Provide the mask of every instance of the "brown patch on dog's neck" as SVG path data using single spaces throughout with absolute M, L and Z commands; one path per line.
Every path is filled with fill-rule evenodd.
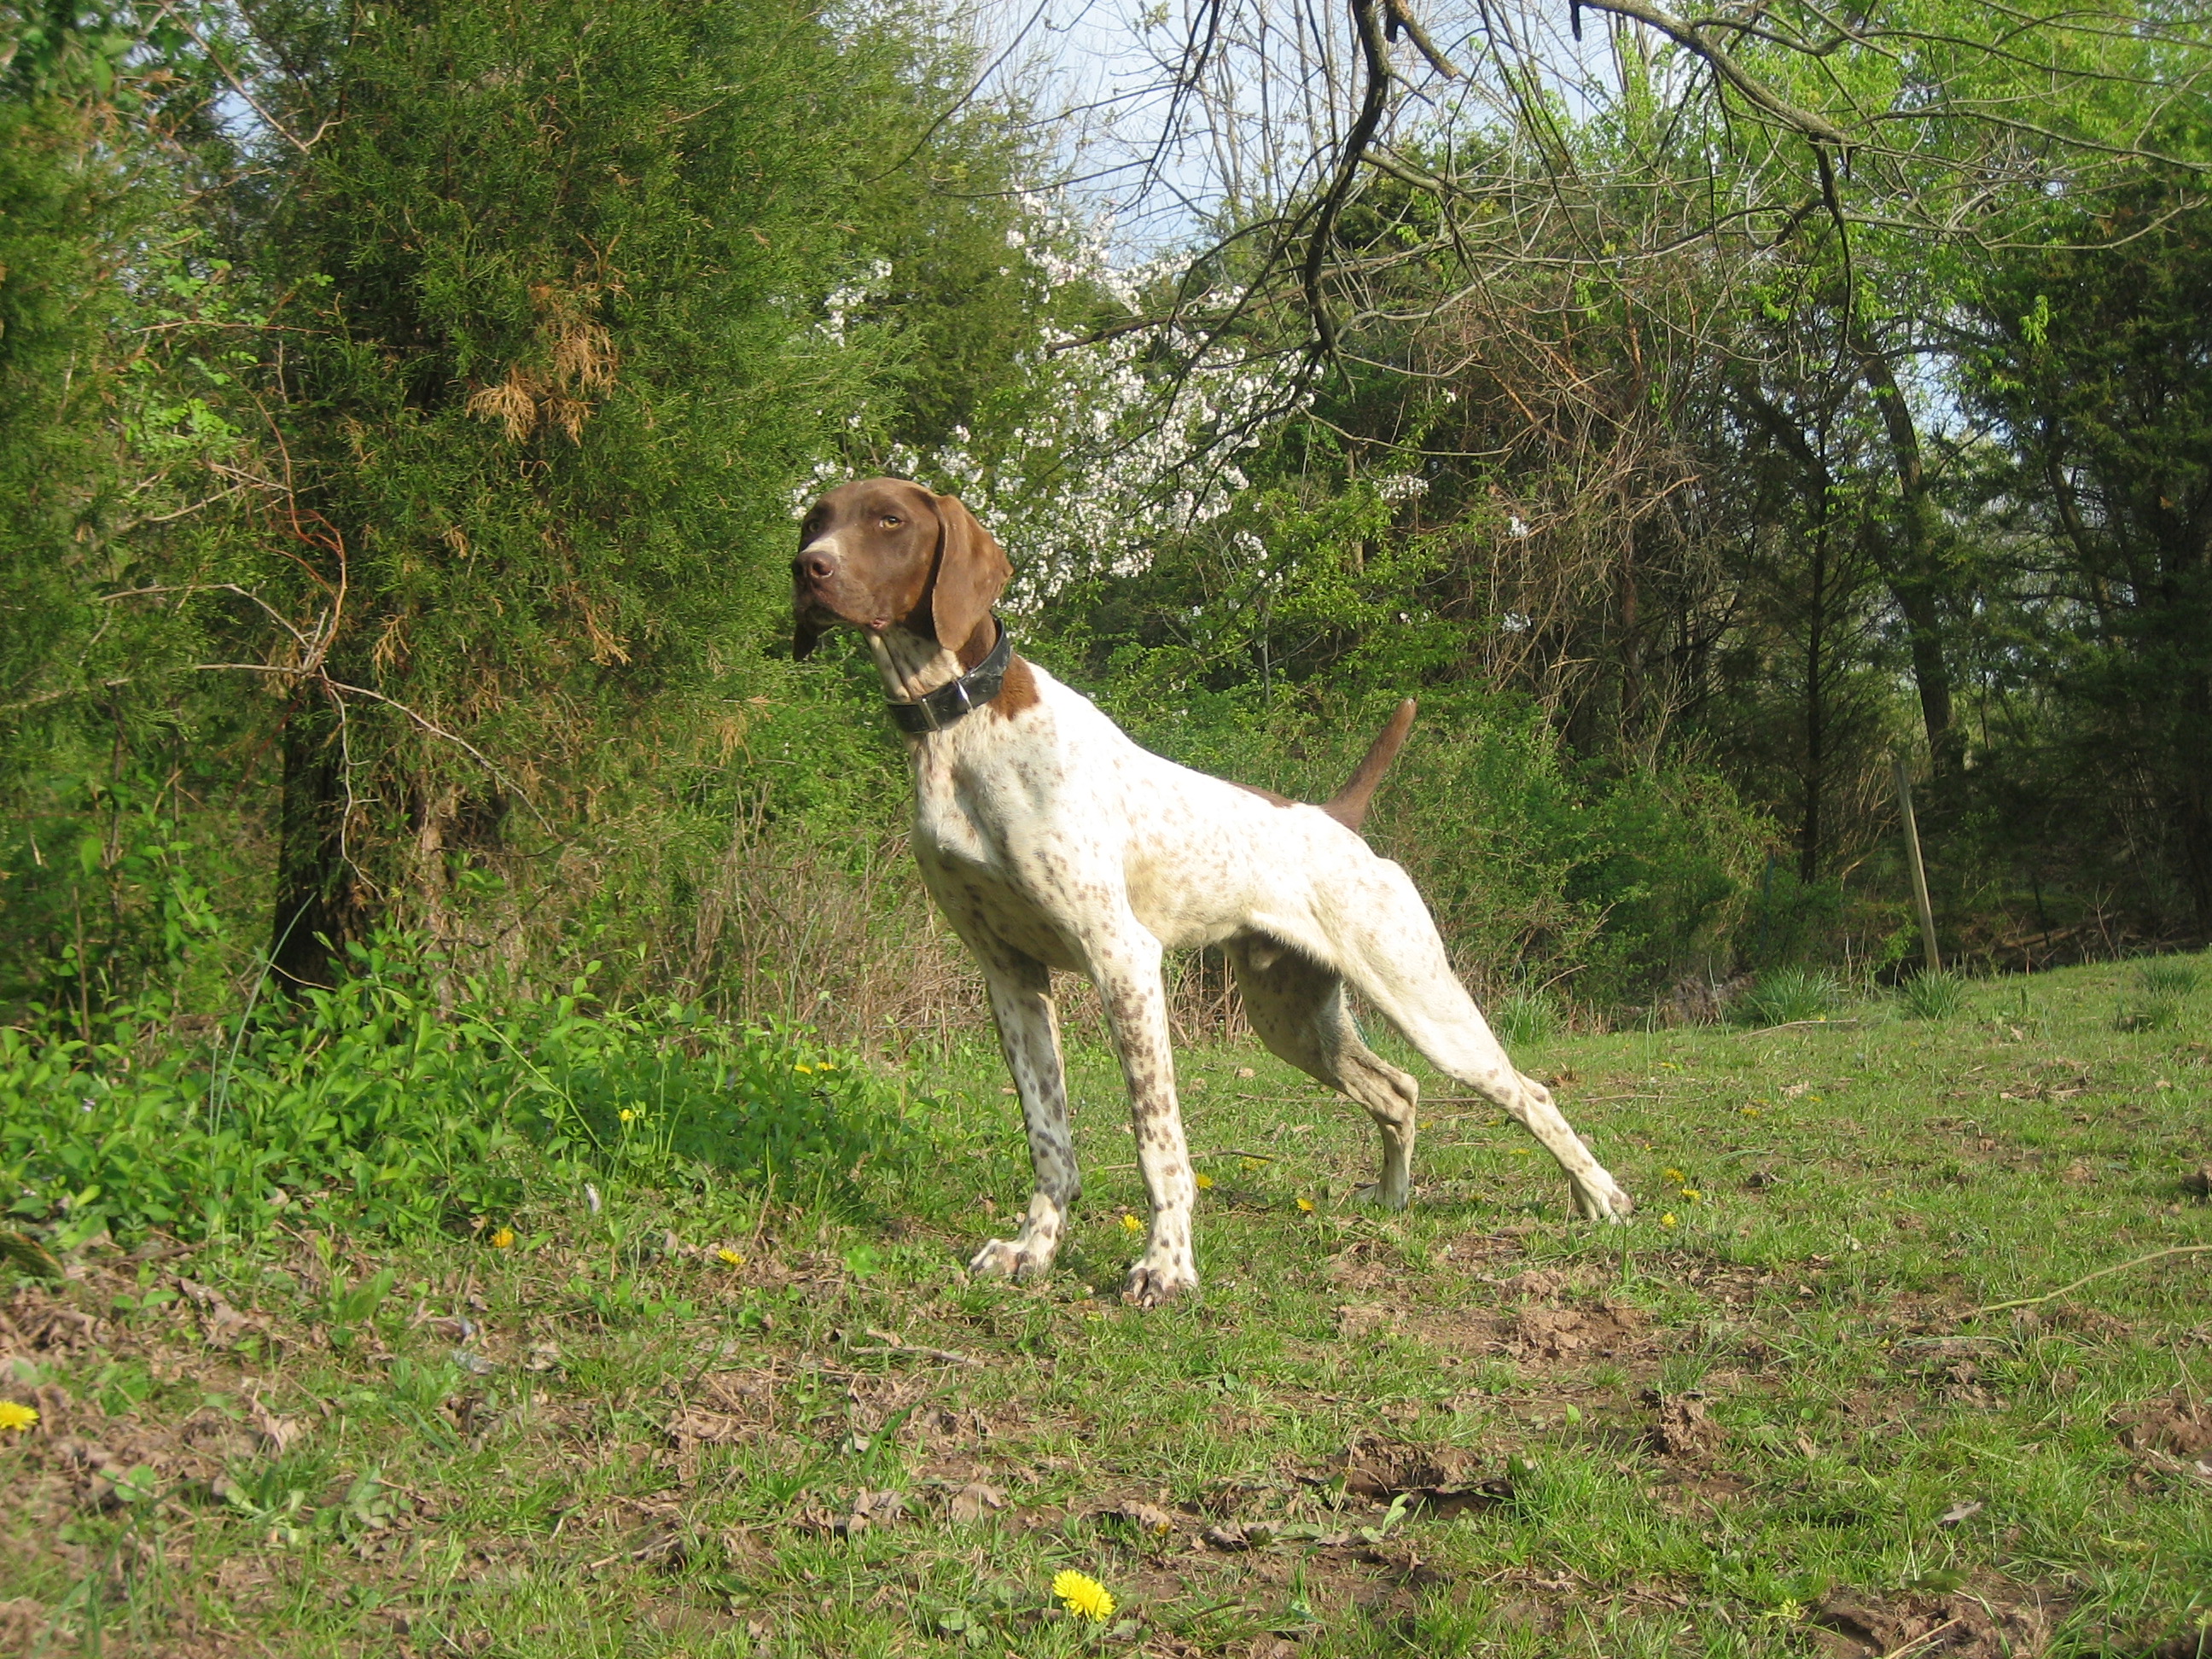
M 959 645 L 956 653 L 962 673 L 970 672 L 986 659 L 996 643 L 1001 624 L 988 612 L 971 631 L 967 639 Z
M 1030 665 L 1018 653 L 1010 658 L 998 695 L 988 707 L 1003 718 L 1010 720 L 1039 703 L 1041 697 L 1035 675 Z

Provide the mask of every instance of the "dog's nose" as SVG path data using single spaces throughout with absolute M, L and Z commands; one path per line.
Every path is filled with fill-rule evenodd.
M 836 571 L 836 561 L 834 551 L 825 544 L 815 544 L 802 549 L 794 563 L 794 570 L 801 578 L 819 580 L 830 577 Z

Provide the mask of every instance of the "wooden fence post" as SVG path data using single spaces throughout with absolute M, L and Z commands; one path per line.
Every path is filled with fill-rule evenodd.
M 1926 973 L 1934 974 L 1942 970 L 1912 800 L 1911 782 L 1905 758 L 1900 751 L 1893 756 L 1894 776 L 1904 832 L 1905 842 L 1923 948 Z

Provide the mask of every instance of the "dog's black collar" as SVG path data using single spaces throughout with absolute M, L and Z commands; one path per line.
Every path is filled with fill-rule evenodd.
M 913 702 L 888 702 L 887 706 L 895 723 L 908 734 L 922 735 L 947 728 L 971 712 L 990 702 L 998 695 L 1012 654 L 1011 635 L 1002 622 L 998 623 L 997 641 L 982 662 L 954 680 Z

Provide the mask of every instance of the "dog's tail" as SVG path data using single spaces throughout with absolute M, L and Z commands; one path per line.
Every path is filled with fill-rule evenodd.
M 1404 744 L 1413 721 L 1417 704 L 1409 698 L 1401 703 L 1345 786 L 1321 809 L 1356 832 L 1362 827 L 1372 795 Z

